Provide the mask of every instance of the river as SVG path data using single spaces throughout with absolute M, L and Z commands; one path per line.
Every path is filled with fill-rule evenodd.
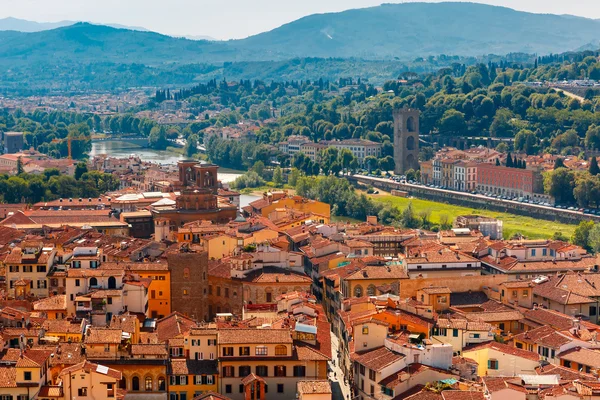
M 103 154 L 107 154 L 112 157 L 119 158 L 126 158 L 133 154 L 138 155 L 143 161 L 159 163 L 160 164 L 176 164 L 178 160 L 185 159 L 183 155 L 167 151 L 161 151 L 148 148 L 143 148 L 135 144 L 133 144 L 123 141 L 92 141 L 92 148 L 89 154 L 91 157 Z
M 180 160 L 185 158 L 183 155 L 168 151 L 162 151 L 145 148 L 139 146 L 125 141 L 92 141 L 92 148 L 89 154 L 91 157 L 103 154 L 107 154 L 112 157 L 119 158 L 127 158 L 132 155 L 138 155 L 143 161 L 161 164 L 175 164 Z M 221 182 L 226 183 L 230 183 L 240 176 L 243 172 L 220 167 L 218 175 Z M 250 202 L 256 200 L 258 197 L 247 195 L 242 195 L 248 197 L 245 201 Z

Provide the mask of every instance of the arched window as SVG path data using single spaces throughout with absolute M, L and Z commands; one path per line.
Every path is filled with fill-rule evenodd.
M 354 297 L 361 298 L 363 294 L 363 290 L 362 286 L 358 285 L 357 285 L 354 290 Z
M 147 391 L 151 391 L 153 390 L 153 386 L 152 377 L 148 376 L 145 379 L 145 390 Z
M 370 296 L 375 296 L 376 289 L 375 285 L 372 284 L 368 286 L 367 291 L 367 295 Z
M 112 276 L 108 278 L 108 289 L 116 289 L 116 278 Z M 138 383 L 139 385 L 139 382 Z
M 409 136 L 406 141 L 406 146 L 407 150 L 414 150 L 415 148 L 415 140 L 413 136 Z
M 136 376 L 135 375 L 132 379 L 132 390 L 135 391 L 139 391 L 140 389 L 140 385 L 139 378 Z
M 190 269 L 186 267 L 186 268 L 183 269 L 183 278 L 185 279 L 189 279 L 190 277 Z
M 98 286 L 98 283 L 97 278 L 93 277 L 91 277 L 89 282 L 89 286 Z
M 275 347 L 275 355 L 283 356 L 287 355 L 287 347 L 283 345 L 279 345 Z
M 161 377 L 158 378 L 158 390 L 161 391 L 165 391 L 166 389 L 166 382 L 165 378 L 161 376 Z
M 406 125 L 408 132 L 415 132 L 416 126 L 415 121 L 413 117 L 409 117 L 406 122 Z

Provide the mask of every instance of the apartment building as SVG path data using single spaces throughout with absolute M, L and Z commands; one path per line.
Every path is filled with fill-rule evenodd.
M 48 287 L 47 274 L 54 263 L 56 251 L 52 246 L 45 247 L 43 241 L 23 241 L 19 247 L 15 246 L 5 258 L 4 262 L 6 273 L 6 281 L 8 285 L 9 296 L 16 298 L 24 298 L 29 295 L 33 295 L 37 297 L 48 297 Z
M 349 149 L 361 165 L 363 164 L 366 157 L 371 156 L 378 158 L 381 157 L 382 149 L 382 144 L 368 140 L 362 139 L 347 139 L 343 140 L 320 141 L 319 143 L 328 147 L 333 147 L 339 149 Z
M 218 329 L 219 370 L 221 374 L 218 391 L 235 400 L 244 399 L 247 391 L 254 390 L 284 399 L 295 399 L 297 383 L 308 379 L 327 379 L 327 362 L 330 358 L 330 354 L 326 354 L 313 348 L 318 343 L 319 329 L 324 327 L 304 324 L 297 322 L 290 333 L 290 328 L 280 329 L 271 328 L 259 329 Z M 320 334 L 328 337 L 330 332 Z

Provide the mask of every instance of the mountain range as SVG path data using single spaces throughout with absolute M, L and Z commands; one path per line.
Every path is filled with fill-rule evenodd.
M 27 33 L 44 31 L 73 25 L 80 21 L 71 21 L 67 20 L 56 22 L 41 22 L 31 21 L 10 17 L 0 19 L 0 31 L 8 31 L 27 32 Z M 140 31 L 150 31 L 147 29 L 142 27 L 121 25 L 122 24 L 112 24 L 108 23 L 103 25 L 119 29 L 124 29 Z
M 53 26 L 45 24 L 21 26 L 21 33 L 14 29 L 0 32 L 0 66 L 28 65 L 32 63 L 79 63 L 108 62 L 129 64 L 136 63 L 153 66 L 168 64 L 217 63 L 233 61 L 270 61 L 304 57 L 406 60 L 440 54 L 466 56 L 522 52 L 542 54 L 562 52 L 582 48 L 599 48 L 600 21 L 567 15 L 537 14 L 517 11 L 507 8 L 471 3 L 448 2 L 444 3 L 420 3 L 386 4 L 380 6 L 333 13 L 311 15 L 289 23 L 273 30 L 240 40 L 220 41 L 192 40 L 167 36 L 134 28 L 120 29 L 114 27 L 81 23 Z M 17 20 L 0 20 L 0 30 Z

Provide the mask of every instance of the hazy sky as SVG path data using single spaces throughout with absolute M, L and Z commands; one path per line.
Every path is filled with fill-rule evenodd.
M 132 26 L 140 26 L 159 32 L 172 35 L 208 35 L 218 39 L 241 38 L 272 29 L 306 15 L 379 5 L 383 2 L 396 3 L 403 1 L 386 0 L 0 0 L 0 18 L 12 16 L 13 17 L 44 22 L 53 22 L 63 20 L 82 20 L 101 23 L 116 23 Z M 506 6 L 520 10 L 541 13 L 570 14 L 592 18 L 600 18 L 600 0 L 483 0 L 478 2 L 489 4 Z

